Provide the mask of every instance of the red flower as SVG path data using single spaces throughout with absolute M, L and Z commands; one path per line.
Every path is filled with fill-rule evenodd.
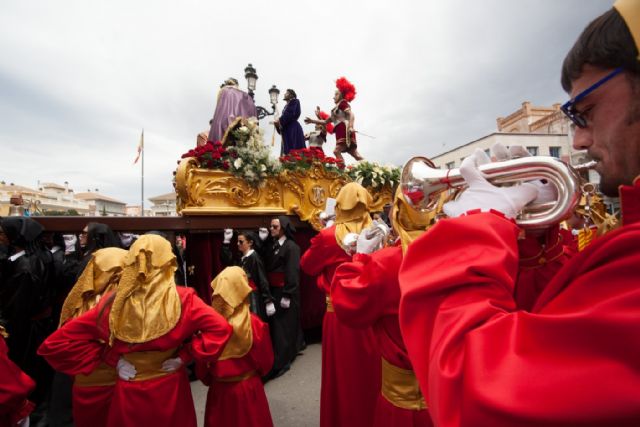
M 229 161 L 225 160 L 222 165 L 223 169 L 228 170 L 230 166 Z

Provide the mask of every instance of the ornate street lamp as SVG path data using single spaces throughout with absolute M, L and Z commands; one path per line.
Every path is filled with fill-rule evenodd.
M 248 64 L 248 65 L 245 69 L 245 77 L 247 81 L 249 95 L 253 98 L 254 96 L 254 91 L 256 87 L 258 76 L 256 73 L 256 69 L 251 65 L 253 64 Z
M 278 88 L 274 84 L 269 90 L 270 102 L 272 106 L 272 112 L 261 106 L 256 106 L 258 121 L 270 115 L 274 115 L 276 111 L 276 106 L 278 102 L 278 97 L 280 92 Z M 255 90 L 258 77 L 256 70 L 251 63 L 245 68 L 245 77 L 247 81 L 247 86 L 249 95 L 254 99 L 254 90 Z

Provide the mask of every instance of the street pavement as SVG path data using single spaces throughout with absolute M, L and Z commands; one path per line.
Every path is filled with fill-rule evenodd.
M 297 357 L 290 370 L 280 377 L 270 381 L 265 385 L 265 389 L 269 403 L 270 409 L 275 427 L 317 427 L 319 423 L 319 410 L 321 367 L 321 343 L 307 345 L 306 349 Z M 191 385 L 199 427 L 203 425 L 204 414 L 206 402 L 207 388 L 199 381 L 193 381 Z

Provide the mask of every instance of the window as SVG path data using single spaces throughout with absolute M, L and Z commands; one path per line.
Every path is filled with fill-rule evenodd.
M 529 146 L 525 148 L 527 149 L 527 151 L 533 156 L 537 156 L 539 148 L 535 146 Z
M 549 155 L 556 158 L 560 158 L 561 156 L 561 147 L 557 146 L 553 146 L 549 147 Z
M 446 163 L 446 168 L 449 169 L 453 169 L 455 166 L 455 162 L 448 162 L 450 163 Z

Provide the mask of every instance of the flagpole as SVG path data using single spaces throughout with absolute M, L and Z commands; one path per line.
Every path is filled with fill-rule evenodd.
M 144 154 L 145 156 L 144 149 L 144 129 L 142 130 L 141 141 L 142 148 L 141 159 L 141 216 L 145 217 L 144 216 Z

